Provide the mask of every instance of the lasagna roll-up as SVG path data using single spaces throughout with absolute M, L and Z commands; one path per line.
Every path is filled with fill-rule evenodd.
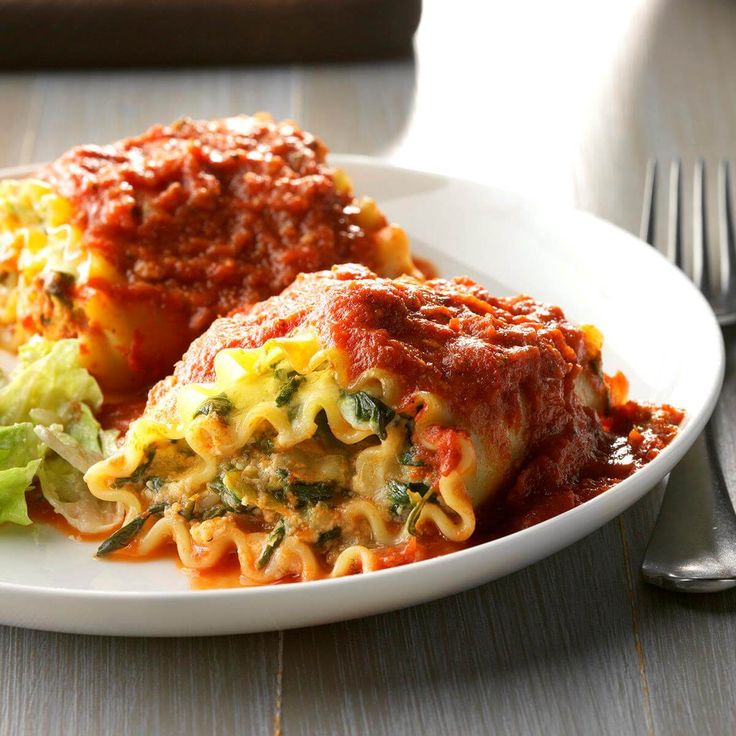
M 497 298 L 469 279 L 421 281 L 411 277 L 384 279 L 359 265 L 343 265 L 324 272 L 301 275 L 281 294 L 240 313 L 217 320 L 190 348 L 172 375 L 153 388 L 144 415 L 131 425 L 120 452 L 90 468 L 85 478 L 95 497 L 120 503 L 126 511 L 126 524 L 101 547 L 100 555 L 126 547 L 129 554 L 147 556 L 172 540 L 185 567 L 202 570 L 236 553 L 244 581 L 259 583 L 336 576 L 399 564 L 462 546 L 474 533 L 479 512 L 492 509 L 505 492 L 523 493 L 546 464 L 546 482 L 560 485 L 577 478 L 583 468 L 601 458 L 604 435 L 598 416 L 607 409 L 607 390 L 600 368 L 600 336 L 594 328 L 579 328 L 566 321 L 559 308 L 538 303 L 527 297 Z
M 107 391 L 127 391 L 148 386 L 169 373 L 186 348 L 217 317 L 280 292 L 301 272 L 319 271 L 336 263 L 360 262 L 386 277 L 416 273 L 404 231 L 388 223 L 371 199 L 355 200 L 348 177 L 326 165 L 326 146 L 292 122 L 276 122 L 266 114 L 209 121 L 182 120 L 106 146 L 86 146 L 73 149 L 26 181 L 0 181 L 0 321 L 6 348 L 18 345 L 37 333 L 49 339 L 79 338 L 84 364 Z

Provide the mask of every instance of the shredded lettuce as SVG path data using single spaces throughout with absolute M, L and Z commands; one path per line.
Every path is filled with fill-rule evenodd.
M 30 423 L 20 423 L 7 427 L 0 427 L 0 523 L 7 522 L 23 525 L 32 523 L 27 513 L 25 493 L 37 472 L 43 455 L 43 447 L 36 436 Z
M 99 425 L 86 405 L 82 405 L 87 411 L 81 416 L 79 421 L 70 423 L 66 429 L 62 424 L 54 423 L 48 426 L 36 425 L 34 430 L 39 439 L 73 467 L 84 474 L 91 466 L 103 458 Z
M 83 533 L 91 533 L 106 532 L 118 527 L 122 519 L 122 513 L 116 504 L 100 500 L 91 494 L 83 478 L 83 473 L 58 456 L 46 457 L 38 471 L 39 479 L 43 495 L 57 513 L 61 514 L 73 527 Z
M 34 339 L 19 349 L 17 367 L 11 375 L 7 384 L 0 389 L 0 425 L 6 426 L 21 422 L 34 421 L 34 414 L 39 421 L 33 422 L 48 426 L 52 417 L 59 423 L 65 425 L 73 420 L 81 405 L 86 405 L 93 411 L 99 408 L 103 401 L 102 393 L 96 381 L 79 363 L 80 348 L 77 340 L 71 339 L 56 341 Z
M 118 525 L 121 514 L 116 504 L 101 501 L 92 496 L 83 480 L 83 473 L 112 449 L 113 443 L 109 432 L 102 431 L 93 413 L 102 404 L 102 392 L 94 379 L 80 364 L 79 342 L 73 339 L 56 341 L 34 339 L 19 349 L 18 365 L 0 389 L 0 522 L 29 524 L 25 494 L 36 476 L 47 501 L 76 528 L 83 532 L 103 531 Z

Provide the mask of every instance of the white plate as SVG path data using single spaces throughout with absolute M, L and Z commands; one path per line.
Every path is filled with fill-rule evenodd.
M 663 478 L 687 450 L 702 429 L 716 401 L 725 365 L 721 333 L 707 304 L 687 279 L 651 248 L 625 232 L 582 212 L 553 208 L 474 183 L 398 168 L 364 158 L 335 157 L 334 162 L 349 171 L 357 190 L 374 196 L 390 217 L 408 230 L 417 254 L 430 258 L 444 275 L 467 274 L 498 293 L 528 292 L 537 298 L 561 305 L 572 320 L 595 323 L 605 334 L 604 366 L 609 373 L 621 368 L 630 379 L 633 398 L 674 404 L 687 410 L 687 420 L 677 439 L 651 463 L 607 492 L 577 508 L 521 532 L 449 555 L 389 570 L 331 580 L 248 589 L 190 591 L 187 577 L 169 560 L 140 563 L 106 562 L 93 559 L 95 544 L 73 542 L 49 527 L 0 527 L 0 623 L 67 632 L 119 635 L 176 636 L 255 632 L 326 623 L 383 612 L 445 596 L 500 577 L 539 560 L 584 537 L 625 510 Z

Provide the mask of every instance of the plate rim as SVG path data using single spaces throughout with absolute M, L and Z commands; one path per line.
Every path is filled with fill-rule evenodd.
M 448 558 L 477 565 L 496 548 L 502 547 L 511 540 L 521 540 L 542 535 L 542 531 L 574 519 L 590 516 L 603 519 L 605 515 L 593 513 L 605 505 L 611 494 L 632 496 L 626 502 L 624 508 L 628 508 L 649 492 L 684 455 L 699 436 L 717 403 L 725 370 L 725 349 L 722 332 L 712 313 L 711 327 L 718 356 L 717 364 L 712 372 L 706 400 L 696 415 L 690 417 L 673 442 L 648 464 L 607 491 L 576 507 L 528 528 L 442 556 L 387 569 L 338 578 L 330 578 L 285 585 L 271 585 L 216 589 L 161 591 L 95 590 L 0 581 L 0 594 L 59 600 L 68 598 L 98 601 L 156 602 L 174 605 L 186 600 L 229 600 L 233 598 L 271 598 L 277 603 L 282 597 L 295 595 L 295 588 L 304 596 L 313 590 L 349 589 L 357 585 L 364 586 L 370 579 L 375 581 L 410 575 L 420 570 L 428 574 L 432 568 L 445 565 Z M 542 199 L 507 190 L 472 179 L 445 174 L 441 171 L 397 164 L 384 159 L 354 154 L 330 154 L 330 162 L 348 169 L 353 166 L 436 176 L 446 181 L 467 184 L 489 191 L 494 198 L 502 197 L 518 204 L 568 217 L 585 218 L 596 227 L 604 227 L 629 240 L 647 248 L 651 247 L 624 229 L 584 210 L 564 204 L 552 204 Z M 707 301 L 685 275 L 654 248 L 663 266 L 676 273 L 693 295 L 710 311 Z M 0 179 L 28 177 L 45 164 L 34 163 L 25 165 L 0 169 Z M 607 516 L 605 521 L 594 524 L 593 531 L 611 520 Z M 242 630 L 267 630 L 250 628 L 245 624 Z M 436 598 L 450 594 L 442 591 Z M 417 603 L 431 598 L 417 598 Z M 636 490 L 642 484 L 647 490 Z M 94 626 L 87 626 L 90 631 L 96 630 Z M 4 614 L 0 605 L 0 618 Z M 65 627 L 55 630 L 72 630 Z

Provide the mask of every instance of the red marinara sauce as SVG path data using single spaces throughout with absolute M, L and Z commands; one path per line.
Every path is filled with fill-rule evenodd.
M 532 472 L 522 471 L 511 486 L 504 490 L 495 501 L 479 511 L 477 531 L 471 541 L 475 544 L 509 534 L 534 525 L 580 505 L 608 490 L 654 459 L 674 438 L 684 417 L 684 412 L 669 405 L 655 406 L 628 401 L 620 406 L 613 406 L 600 418 L 603 431 L 599 439 L 594 458 L 584 464 L 570 477 L 561 482 L 555 467 L 557 460 L 554 450 L 540 453 L 531 459 L 525 470 L 532 468 Z
M 41 523 L 52 527 L 69 538 L 78 541 L 102 541 L 108 536 L 109 532 L 93 533 L 85 533 L 76 529 L 46 501 L 38 487 L 32 487 L 26 494 L 26 499 L 29 516 L 34 523 Z
M 434 452 L 421 454 L 427 466 L 457 465 L 456 436 L 472 434 L 503 452 L 508 448 L 508 430 L 524 426 L 524 451 L 491 499 L 477 506 L 477 531 L 467 542 L 455 543 L 421 534 L 416 543 L 379 551 L 381 567 L 390 567 L 446 553 L 531 526 L 597 496 L 650 461 L 673 440 L 684 415 L 671 406 L 652 406 L 625 401 L 627 386 L 623 375 L 603 379 L 600 358 L 600 339 L 567 321 L 559 307 L 541 304 L 525 296 L 495 297 L 467 278 L 421 282 L 408 278 L 382 279 L 357 265 L 342 265 L 325 272 L 302 275 L 281 295 L 217 322 L 193 344 L 171 378 L 155 387 L 149 397 L 149 411 L 172 412 L 177 385 L 214 380 L 214 357 L 226 347 L 252 348 L 305 327 L 316 331 L 324 345 L 336 346 L 344 356 L 342 381 L 345 386 L 366 370 L 377 368 L 392 372 L 400 386 L 399 411 L 410 411 L 414 395 L 429 391 L 441 398 L 459 425 L 453 429 L 432 427 Z
M 583 331 L 566 321 L 560 308 L 536 302 L 528 296 L 496 297 L 469 279 L 419 281 L 408 277 L 396 279 L 380 278 L 363 266 L 349 264 L 334 266 L 331 271 L 303 274 L 279 295 L 220 320 L 194 342 L 174 371 L 173 378 L 155 386 L 149 397 L 149 407 L 155 408 L 175 385 L 214 380 L 214 358 L 223 349 L 235 347 L 252 348 L 301 328 L 315 330 L 325 346 L 336 346 L 344 356 L 339 382 L 347 386 L 366 370 L 381 369 L 393 373 L 400 385 L 402 400 L 410 403 L 417 393 L 430 392 L 441 398 L 456 418 L 484 433 L 497 433 L 521 423 L 520 394 L 535 409 L 532 433 L 543 434 L 572 417 L 582 429 L 593 422 L 593 413 L 584 411 L 575 394 L 575 383 L 581 375 L 590 387 L 591 402 L 602 408 L 606 391 L 598 369 L 599 354 L 591 354 Z
M 208 121 L 181 120 L 169 126 L 155 126 L 142 135 L 104 146 L 84 146 L 73 149 L 37 174 L 73 203 L 76 224 L 82 229 L 84 246 L 111 266 L 114 277 L 94 275 L 72 287 L 72 297 L 84 305 L 97 293 L 135 319 L 133 338 L 125 357 L 139 388 L 167 375 L 193 339 L 202 333 L 216 317 L 276 294 L 290 284 L 299 273 L 328 268 L 334 263 L 357 261 L 381 272 L 381 256 L 373 234 L 357 224 L 354 196 L 337 183 L 334 171 L 327 166 L 325 144 L 290 121 L 278 122 L 264 115 Z M 31 315 L 39 324 L 25 325 L 26 330 L 43 332 L 42 315 Z M 377 212 L 370 227 L 382 227 L 387 221 Z M 79 317 L 78 331 L 96 329 Z M 65 336 L 74 336 L 74 325 L 65 325 Z
M 104 429 L 108 430 L 113 429 L 118 431 L 121 437 L 126 433 L 131 423 L 143 413 L 146 403 L 146 394 L 135 394 L 116 396 L 106 396 L 103 404 L 97 412 L 96 417 Z

